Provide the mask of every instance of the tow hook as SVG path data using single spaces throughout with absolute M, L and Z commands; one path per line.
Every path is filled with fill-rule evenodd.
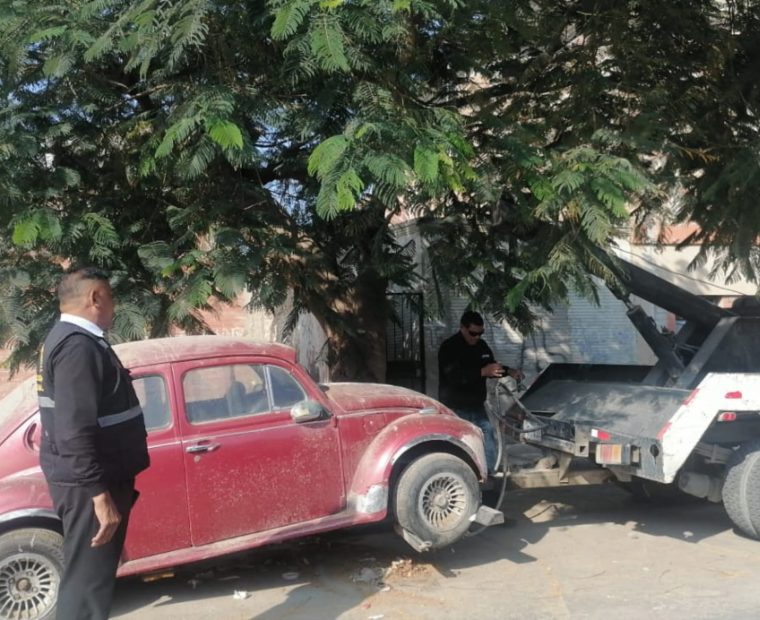
M 395 531 L 415 550 L 420 553 L 428 551 L 433 544 L 429 541 L 424 541 L 411 532 L 396 524 Z
M 485 527 L 489 527 L 495 525 L 499 525 L 505 522 L 504 514 L 500 511 L 485 505 L 481 505 L 476 513 L 471 518 L 472 522 L 476 523 Z

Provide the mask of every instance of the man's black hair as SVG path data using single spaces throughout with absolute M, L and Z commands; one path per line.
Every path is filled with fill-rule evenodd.
M 484 322 L 483 318 L 479 313 L 474 311 L 469 310 L 464 312 L 460 320 L 460 324 L 465 327 L 471 325 L 475 325 L 480 327 L 484 326 Z
M 87 281 L 94 280 L 109 282 L 109 274 L 105 271 L 97 267 L 90 266 L 78 267 L 68 270 L 62 278 L 57 288 L 57 296 L 60 304 L 65 304 L 79 297 L 82 293 L 82 284 Z

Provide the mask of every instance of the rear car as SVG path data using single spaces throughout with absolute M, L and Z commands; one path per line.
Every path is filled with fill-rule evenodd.
M 487 474 L 481 432 L 430 397 L 403 388 L 376 384 L 315 384 L 296 360 L 295 350 L 283 345 L 214 336 L 193 336 L 143 341 L 116 346 L 117 352 L 130 372 L 145 415 L 152 466 L 136 479 L 140 497 L 131 518 L 119 576 L 150 573 L 267 544 L 349 526 L 392 519 L 398 532 L 417 550 L 443 547 L 463 537 L 473 521 L 494 520 L 480 501 L 480 484 Z M 61 529 L 39 467 L 40 421 L 33 380 L 27 381 L 0 402 L 0 618 L 52 618 L 62 568 Z

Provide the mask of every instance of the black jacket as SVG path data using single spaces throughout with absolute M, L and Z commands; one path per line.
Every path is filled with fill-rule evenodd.
M 105 341 L 84 329 L 68 322 L 58 322 L 47 336 L 39 360 L 37 380 L 43 431 L 40 452 L 40 464 L 49 484 L 85 486 L 93 497 L 107 490 L 109 483 L 127 481 L 149 466 L 144 419 L 128 371 L 122 366 L 115 353 Z
M 466 409 L 474 411 L 484 412 L 484 402 L 486 398 L 486 379 L 480 375 L 481 368 L 495 361 L 491 349 L 482 339 L 477 341 L 474 345 L 469 345 L 459 331 L 458 332 L 442 343 L 438 353 L 439 381 L 439 400 L 449 407 L 455 410 Z

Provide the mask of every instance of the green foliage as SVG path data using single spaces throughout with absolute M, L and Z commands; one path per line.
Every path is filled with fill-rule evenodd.
M 328 73 L 339 71 L 350 71 L 344 44 L 345 37 L 339 22 L 333 15 L 323 14 L 317 17 L 310 33 L 311 50 L 322 69 Z
M 322 179 L 331 173 L 335 168 L 338 161 L 345 151 L 348 145 L 347 139 L 343 136 L 332 136 L 320 144 L 314 149 L 309 157 L 308 164 L 308 173 L 317 176 L 317 178 Z
M 168 333 L 175 326 L 192 333 L 207 329 L 198 311 L 250 289 L 254 305 L 271 308 L 290 298 L 292 324 L 300 312 L 311 311 L 331 336 L 331 350 L 346 352 L 345 341 L 382 350 L 382 340 L 359 336 L 385 330 L 387 287 L 420 286 L 411 255 L 392 238 L 390 222 L 403 212 L 421 217 L 429 250 L 432 289 L 462 291 L 476 304 L 529 329 L 535 305 L 549 305 L 573 289 L 594 297 L 589 272 L 604 276 L 593 249 L 608 246 L 622 227 L 654 210 L 675 187 L 685 196 L 675 217 L 699 222 L 698 239 L 718 242 L 738 272 L 754 276 L 760 263 L 755 244 L 760 228 L 760 211 L 754 207 L 760 181 L 756 70 L 760 40 L 760 8 L 752 3 L 622 1 L 617 3 L 541 0 L 270 0 L 264 4 L 216 0 L 108 0 L 16 2 L 0 2 L 0 227 L 1 340 L 15 345 L 12 366 L 30 358 L 56 310 L 52 293 L 63 263 L 88 261 L 112 269 L 123 313 L 115 328 L 123 339 Z M 369 377 L 367 355 L 355 354 L 355 376 Z
M 272 37 L 276 40 L 283 40 L 295 34 L 309 12 L 313 2 L 310 0 L 286 0 L 282 2 L 273 2 L 269 4 L 274 8 L 275 19 L 272 25 L 271 32 Z
M 207 129 L 209 137 L 220 146 L 225 149 L 234 149 L 239 150 L 243 148 L 243 137 L 240 128 L 232 122 L 218 119 L 211 119 L 207 124 Z

